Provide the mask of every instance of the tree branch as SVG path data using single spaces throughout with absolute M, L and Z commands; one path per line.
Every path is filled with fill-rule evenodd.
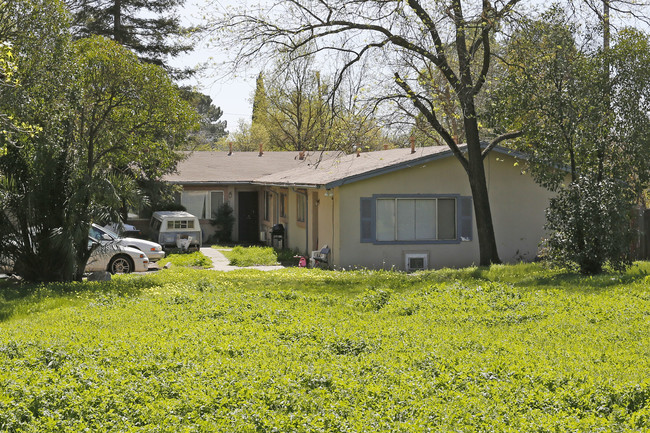
M 469 169 L 469 163 L 458 147 L 454 140 L 445 128 L 441 125 L 433 111 L 428 109 L 407 83 L 396 73 L 394 74 L 394 79 L 398 86 L 405 92 L 406 96 L 425 117 L 434 129 L 440 135 L 459 161 L 460 161 L 466 171 Z
M 486 148 L 482 150 L 481 157 L 484 160 L 491 150 L 492 150 L 502 141 L 510 139 L 517 138 L 523 135 L 523 131 L 512 131 L 514 132 L 509 132 L 501 135 L 493 139 Z

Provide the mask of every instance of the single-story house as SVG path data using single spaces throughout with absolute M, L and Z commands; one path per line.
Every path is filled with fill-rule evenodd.
M 208 223 L 212 212 L 224 201 L 230 202 L 236 217 L 233 239 L 240 242 L 261 242 L 285 246 L 305 254 L 329 246 L 329 265 L 337 267 L 360 267 L 409 270 L 420 268 L 460 267 L 479 263 L 479 252 L 470 187 L 464 169 L 446 145 L 413 149 L 403 148 L 346 155 L 334 152 L 195 152 L 179 164 L 177 173 L 167 176 L 165 180 L 183 187 L 180 201 L 188 211 L 200 217 L 206 240 L 215 229 Z M 544 235 L 545 211 L 552 193 L 534 182 L 530 175 L 522 172 L 521 155 L 497 146 L 484 161 L 499 256 L 505 262 L 530 261 L 537 256 L 538 246 Z M 273 236 L 272 227 L 281 223 L 285 230 L 284 237 Z

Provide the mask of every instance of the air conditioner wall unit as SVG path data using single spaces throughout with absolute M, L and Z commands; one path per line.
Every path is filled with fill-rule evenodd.
M 410 272 L 428 269 L 428 253 L 406 253 L 405 256 L 405 271 Z

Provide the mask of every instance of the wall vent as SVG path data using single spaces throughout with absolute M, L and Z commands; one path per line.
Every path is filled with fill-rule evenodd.
M 428 254 L 424 253 L 409 253 L 405 255 L 405 268 L 407 272 L 410 272 L 428 269 Z

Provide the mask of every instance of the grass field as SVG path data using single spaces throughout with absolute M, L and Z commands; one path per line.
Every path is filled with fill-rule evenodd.
M 335 272 L 294 268 L 267 273 L 247 270 L 226 273 L 177 267 L 143 276 L 123 276 L 108 282 L 40 286 L 31 290 L 7 284 L 0 286 L 0 431 L 59 432 L 73 431 L 216 432 L 594 432 L 650 431 L 650 265 L 644 264 L 622 275 L 606 275 L 588 278 L 545 269 L 539 265 L 495 266 L 489 269 L 445 270 L 420 274 L 363 271 Z

